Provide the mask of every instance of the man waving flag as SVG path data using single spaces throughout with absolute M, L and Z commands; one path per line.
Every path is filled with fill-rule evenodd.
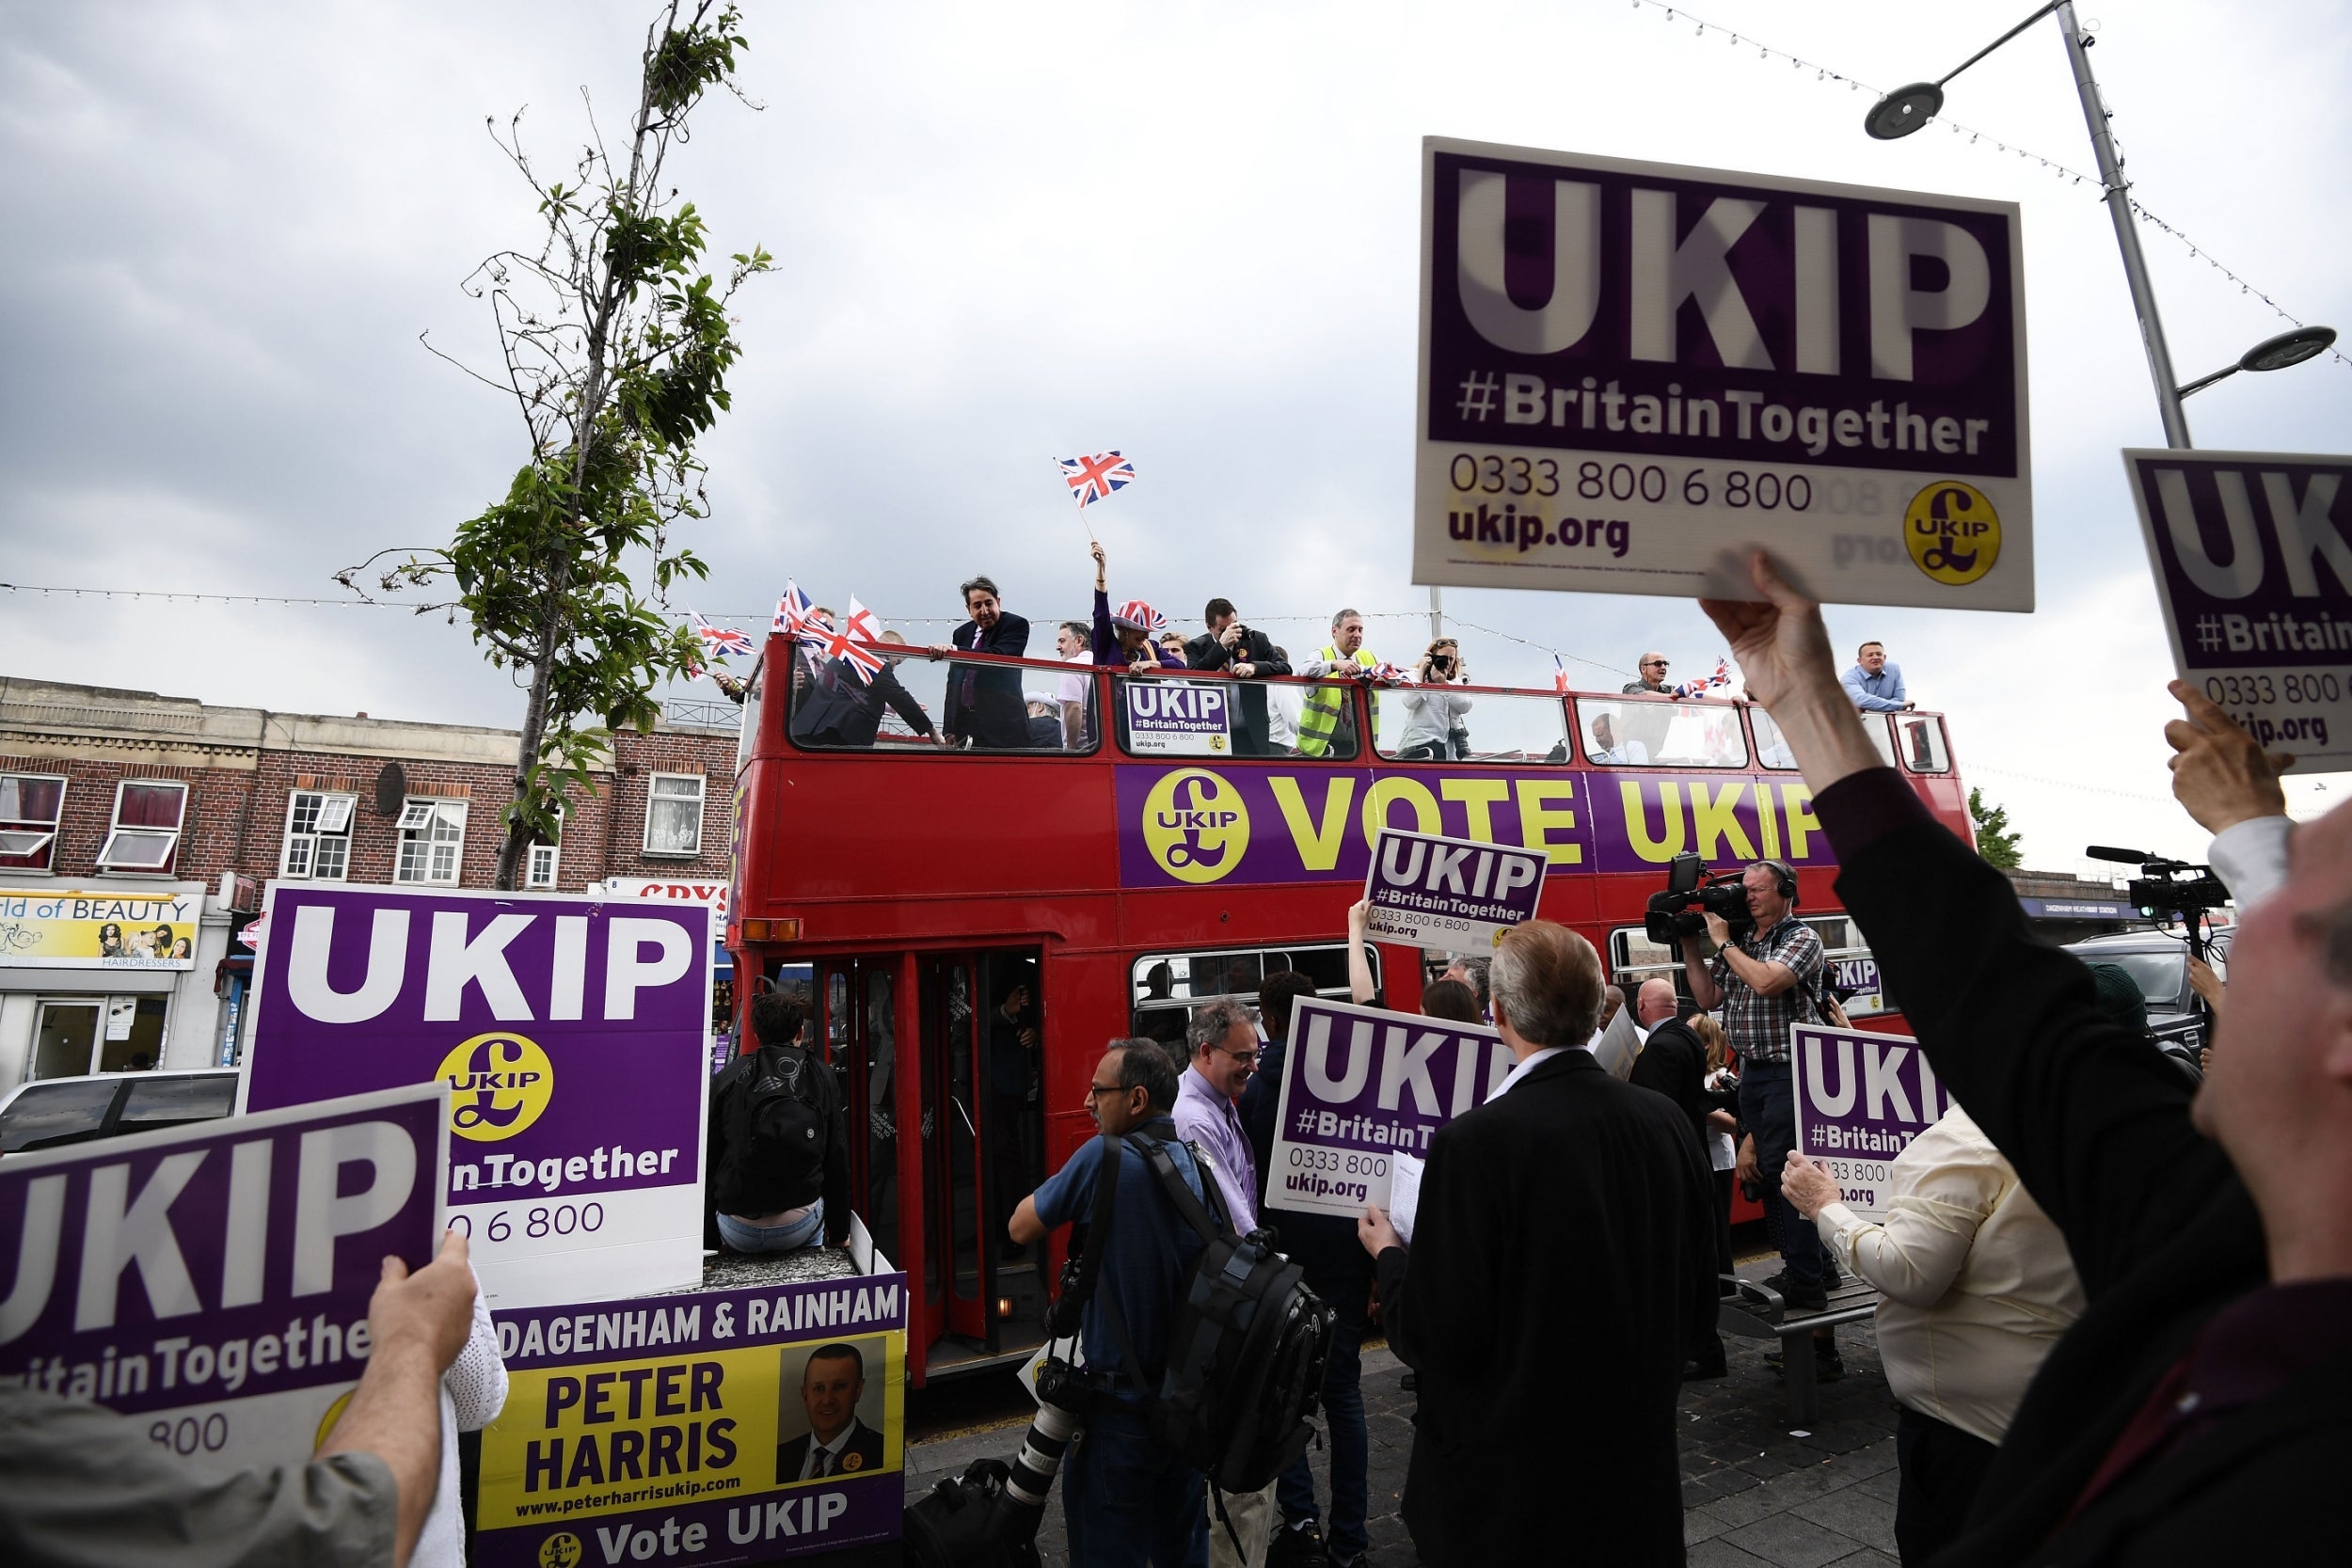
M 1136 476 L 1133 465 L 1117 451 L 1089 455 L 1057 460 L 1061 472 L 1076 504 L 1080 510 L 1134 482 Z

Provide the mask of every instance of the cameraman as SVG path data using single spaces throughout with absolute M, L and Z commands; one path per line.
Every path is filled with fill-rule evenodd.
M 1244 626 L 1232 602 L 1220 596 L 1209 600 L 1203 612 L 1207 632 L 1185 642 L 1184 650 L 1187 665 L 1196 670 L 1222 670 L 1243 682 L 1291 674 L 1291 667 L 1264 632 Z M 1267 694 L 1263 687 L 1244 686 L 1239 692 L 1236 709 L 1239 724 L 1234 736 L 1235 755 L 1265 755 L 1269 750 Z
M 1443 687 L 1467 685 L 1467 670 L 1459 656 L 1458 644 L 1450 638 L 1431 642 L 1413 672 L 1413 686 L 1401 690 L 1398 696 L 1407 717 L 1391 754 L 1399 760 L 1448 760 L 1453 754 L 1450 737 L 1471 705 L 1470 697 L 1448 693 Z
M 1746 868 L 1742 882 L 1753 927 L 1735 942 L 1726 920 L 1710 910 L 1704 913 L 1707 936 L 1684 938 L 1683 950 L 1691 991 L 1699 1007 L 1722 1007 L 1723 1028 L 1740 1063 L 1740 1115 L 1754 1151 L 1755 1180 L 1760 1183 L 1769 1234 L 1784 1259 L 1784 1271 L 1767 1282 L 1796 1310 L 1825 1309 L 1829 1266 L 1817 1231 L 1789 1209 L 1779 1190 L 1782 1166 L 1796 1139 L 1788 1035 L 1793 1023 L 1819 1021 L 1809 998 L 1819 986 L 1826 957 L 1818 934 L 1794 917 L 1798 879 L 1787 863 L 1764 859 Z M 1842 1365 L 1833 1346 L 1817 1365 L 1825 1379 L 1842 1375 Z

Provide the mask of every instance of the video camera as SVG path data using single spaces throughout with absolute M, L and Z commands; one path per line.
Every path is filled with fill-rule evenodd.
M 1701 936 L 1706 933 L 1705 914 L 1712 912 L 1724 920 L 1736 941 L 1754 930 L 1741 870 L 1707 875 L 1701 856 L 1686 851 L 1671 858 L 1667 889 L 1651 896 L 1646 905 L 1645 930 L 1650 942 L 1671 947 L 1686 937 Z
M 2128 898 L 2147 918 L 2185 920 L 2192 914 L 2222 906 L 2231 897 L 2228 890 L 2208 865 L 2175 861 L 2130 849 L 2090 845 L 2084 853 L 2091 859 L 2137 865 L 2144 875 L 2128 882 Z

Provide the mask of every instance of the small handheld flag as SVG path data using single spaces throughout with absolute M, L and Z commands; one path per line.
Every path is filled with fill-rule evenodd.
M 827 653 L 850 666 L 869 681 L 882 672 L 884 660 L 867 645 L 881 641 L 880 627 L 871 612 L 851 594 L 843 630 L 831 635 L 826 645 Z
M 1133 464 L 1116 451 L 1057 461 L 1074 501 L 1080 510 L 1134 482 L 1136 476 Z
M 1565 669 L 1565 665 L 1560 655 L 1556 651 L 1552 656 L 1555 666 L 1555 691 L 1565 695 L 1570 689 L 1569 676 Z
M 730 654 L 755 655 L 756 648 L 749 635 L 732 628 L 716 626 L 690 610 L 689 619 L 691 629 L 702 641 L 707 650 L 719 658 Z

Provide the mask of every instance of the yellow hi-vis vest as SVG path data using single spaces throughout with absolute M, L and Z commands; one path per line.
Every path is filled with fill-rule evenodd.
M 1303 756 L 1319 757 L 1326 753 L 1337 730 L 1343 706 L 1348 700 L 1347 689 L 1335 683 L 1316 686 L 1305 695 L 1298 722 L 1298 751 Z M 1356 663 L 1367 669 L 1376 668 L 1379 661 L 1369 650 L 1360 648 L 1352 656 Z M 1317 657 L 1327 665 L 1346 659 L 1333 645 L 1327 645 Z

